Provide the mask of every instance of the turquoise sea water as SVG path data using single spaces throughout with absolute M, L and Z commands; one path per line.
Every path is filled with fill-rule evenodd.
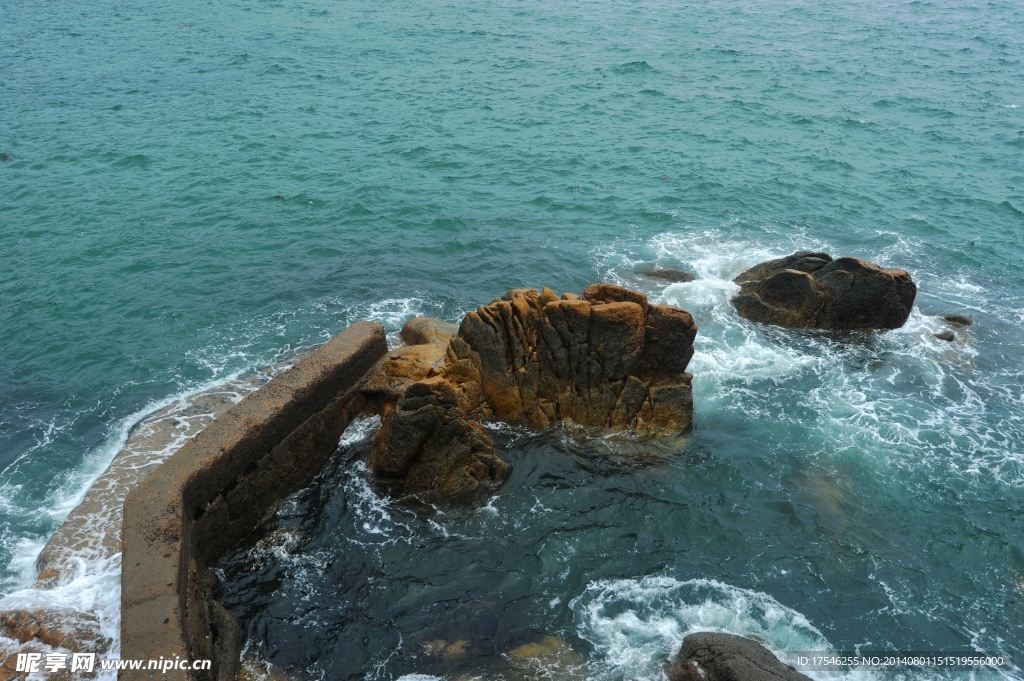
M 260 655 L 313 678 L 393 678 L 409 672 L 443 673 L 415 654 L 424 640 L 467 636 L 484 641 L 462 673 L 540 632 L 556 633 L 584 653 L 596 678 L 649 678 L 688 628 L 709 627 L 758 634 L 774 645 L 1008 651 L 1024 666 L 1024 11 L 1018 2 L 567 2 L 255 1 L 148 3 L 0 0 L 0 438 L 0 574 L 5 594 L 30 581 L 33 555 L 120 446 L 130 426 L 162 400 L 274 362 L 297 346 L 323 341 L 359 317 L 381 320 L 391 332 L 418 313 L 452 319 L 512 287 L 548 285 L 561 292 L 612 279 L 692 311 L 701 330 L 694 359 L 696 428 L 686 447 L 642 466 L 601 443 L 567 443 L 557 434 L 501 434 L 516 477 L 486 510 L 437 516 L 415 512 L 369 487 L 357 433 L 325 476 L 334 484 L 299 497 L 273 522 L 286 538 L 226 563 L 224 594 Z M 806 246 L 908 268 L 919 285 L 918 306 L 904 330 L 844 341 L 759 327 L 737 319 L 728 304 L 734 274 L 753 263 Z M 652 262 L 691 269 L 699 281 L 671 287 L 633 273 Z M 969 313 L 977 322 L 952 343 L 935 340 L 941 312 Z M 434 631 L 444 603 L 463 628 Z

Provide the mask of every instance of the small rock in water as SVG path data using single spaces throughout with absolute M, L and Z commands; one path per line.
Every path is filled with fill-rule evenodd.
M 285 197 L 281 195 L 275 195 L 274 198 L 276 200 L 283 200 Z
M 684 640 L 677 656 L 667 671 L 668 681 L 810 681 L 809 677 L 782 663 L 765 647 L 753 640 L 731 634 L 706 632 L 688 635 Z
M 933 335 L 934 337 L 940 340 L 951 342 L 955 340 L 955 334 L 951 331 L 947 330 Z
M 250 654 L 245 654 L 241 660 L 237 676 L 237 681 L 294 681 L 294 679 L 283 670 L 271 663 L 256 658 Z
M 693 281 L 697 278 L 693 274 L 679 269 L 653 266 L 638 270 L 638 273 L 647 277 L 660 279 L 675 283 L 684 283 Z
M 9 162 L 14 160 L 14 157 L 6 153 L 0 153 L 0 162 Z
M 460 639 L 455 641 L 449 641 L 442 639 L 425 642 L 422 647 L 423 653 L 426 656 L 438 658 L 444 661 L 452 661 L 460 658 L 465 657 L 471 645 L 469 641 L 464 639 Z
M 941 318 L 950 323 L 959 326 L 971 326 L 973 323 L 973 319 L 965 315 L 955 313 L 941 314 Z

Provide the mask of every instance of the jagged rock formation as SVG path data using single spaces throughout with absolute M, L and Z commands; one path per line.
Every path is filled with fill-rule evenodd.
M 463 405 L 480 418 L 527 422 L 541 428 L 566 419 L 587 426 L 633 429 L 641 433 L 682 432 L 689 429 L 692 412 L 689 375 L 684 371 L 693 353 L 692 345 L 697 329 L 689 313 L 669 306 L 651 306 L 643 294 L 606 283 L 588 287 L 581 298 L 568 294 L 558 299 L 552 291 L 513 290 L 501 299 L 467 314 L 448 350 L 450 366 L 445 375 L 464 395 Z
M 781 662 L 767 649 L 755 641 L 742 637 L 724 633 L 698 633 L 686 636 L 676 658 L 667 670 L 668 681 L 811 681 L 808 677 Z
M 692 423 L 691 374 L 685 373 L 697 329 L 690 314 L 675 307 L 651 305 L 643 294 L 607 283 L 589 286 L 581 296 L 518 288 L 467 315 L 447 345 L 443 362 L 420 363 L 410 358 L 434 357 L 447 332 L 419 335 L 415 328 L 402 331 L 406 341 L 429 340 L 432 351 L 414 350 L 425 345 L 411 345 L 390 354 L 367 389 L 383 396 L 405 387 L 394 407 L 383 407 L 384 422 L 376 442 L 371 467 L 383 477 L 403 479 L 408 490 L 471 491 L 503 482 L 510 468 L 495 454 L 479 422 L 497 419 L 544 427 L 563 421 L 594 427 L 633 431 L 650 436 L 688 432 Z M 424 320 L 414 320 L 416 328 L 430 326 Z
M 864 260 L 846 257 L 833 260 L 827 253 L 800 251 L 789 256 L 757 265 L 743 272 L 733 280 L 742 288 L 731 301 L 740 315 L 753 321 L 789 327 L 841 330 L 892 329 L 901 327 L 909 317 L 916 294 L 916 286 L 908 273 L 900 269 L 886 269 Z
M 511 471 L 510 466 L 495 453 L 485 429 L 480 423 L 468 417 L 459 405 L 452 386 L 442 379 L 414 382 L 394 407 L 385 407 L 382 428 L 378 435 L 372 466 L 376 473 L 385 477 L 402 479 L 405 489 L 410 492 L 422 492 L 440 489 L 453 493 L 472 493 L 506 480 Z

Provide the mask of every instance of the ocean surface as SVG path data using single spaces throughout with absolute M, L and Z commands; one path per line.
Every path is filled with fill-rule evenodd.
M 626 440 L 583 439 L 496 425 L 492 435 L 516 470 L 507 487 L 480 509 L 423 508 L 377 489 L 363 462 L 375 421 L 354 423 L 318 485 L 287 500 L 258 544 L 230 556 L 221 567 L 223 601 L 249 632 L 249 652 L 303 679 L 396 679 L 500 674 L 507 650 L 550 634 L 580 653 L 593 680 L 656 679 L 686 632 L 710 629 L 758 636 L 775 650 L 1006 651 L 1024 668 L 1024 10 L 1020 2 L 776 0 L 697 1 L 241 0 L 152 3 L 0 0 L 0 593 L 5 604 L 61 605 L 96 614 L 117 635 L 118 566 L 82 564 L 78 578 L 50 592 L 30 589 L 37 552 L 147 413 L 273 363 L 362 319 L 380 320 L 391 333 L 416 314 L 452 320 L 510 288 L 526 286 L 578 292 L 594 281 L 615 281 L 691 311 L 700 327 L 693 363 L 696 426 L 684 444 L 655 452 Z M 909 269 L 920 287 L 915 311 L 901 330 L 851 339 L 762 327 L 738 318 L 728 303 L 741 269 L 804 247 Z M 697 281 L 670 285 L 635 273 L 653 263 L 690 270 Z M 437 660 L 424 652 L 434 640 L 470 642 L 458 660 Z M 950 343 L 935 338 L 950 311 L 976 320 Z M 952 678 L 940 672 L 879 678 Z

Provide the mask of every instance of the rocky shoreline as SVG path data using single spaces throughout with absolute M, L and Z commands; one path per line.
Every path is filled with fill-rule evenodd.
M 38 584 L 44 588 L 64 581 L 83 545 L 111 559 L 138 560 L 124 568 L 123 655 L 139 657 L 175 652 L 189 657 L 206 656 L 218 661 L 210 675 L 196 677 L 225 680 L 245 676 L 238 663 L 241 640 L 237 624 L 212 600 L 209 570 L 219 556 L 258 526 L 262 511 L 238 514 L 230 509 L 259 490 L 267 492 L 254 508 L 259 511 L 317 471 L 348 421 L 359 411 L 380 414 L 382 421 L 369 464 L 377 477 L 405 493 L 462 501 L 493 493 L 508 479 L 512 467 L 495 448 L 484 424 L 500 420 L 542 430 L 563 423 L 592 433 L 625 432 L 636 438 L 679 438 L 693 425 L 692 375 L 687 372 L 698 330 L 690 313 L 677 307 L 652 304 L 643 293 L 603 282 L 577 294 L 518 288 L 467 314 L 459 325 L 426 318 L 411 319 L 400 332 L 406 345 L 387 351 L 381 329 L 371 324 L 330 341 L 341 349 L 314 352 L 297 374 L 289 371 L 234 407 L 231 399 L 207 408 L 218 420 L 171 459 L 181 474 L 151 475 L 158 462 L 119 456 L 40 556 Z M 852 258 L 833 258 L 826 253 L 803 251 L 750 268 L 734 279 L 742 288 L 731 301 L 740 317 L 784 327 L 835 331 L 886 330 L 905 324 L 918 289 L 908 273 Z M 706 680 L 805 679 L 756 642 L 733 636 L 707 633 L 688 636 L 667 672 L 671 681 Z M 75 651 L 96 643 L 94 624 L 56 613 L 0 612 L 0 633 L 25 645 Z M 688 283 L 694 276 L 679 270 L 651 267 L 642 274 L 674 283 Z M 122 540 L 120 503 L 109 503 L 114 496 L 149 519 L 141 526 L 126 516 Z M 117 527 L 95 539 L 95 518 L 102 516 Z M 961 315 L 946 315 L 948 324 L 959 329 L 972 322 Z M 171 499 L 182 494 L 187 508 L 172 509 Z M 253 460 L 248 469 L 228 459 L 239 456 Z M 139 491 L 144 478 L 147 489 L 166 483 L 161 493 Z M 571 650 L 555 655 L 561 660 L 579 657 Z M 155 603 L 168 615 L 156 623 Z M 19 676 L 4 667 L 0 681 Z M 296 382 L 283 393 L 275 384 Z M 245 383 L 257 387 L 264 379 L 258 377 Z

